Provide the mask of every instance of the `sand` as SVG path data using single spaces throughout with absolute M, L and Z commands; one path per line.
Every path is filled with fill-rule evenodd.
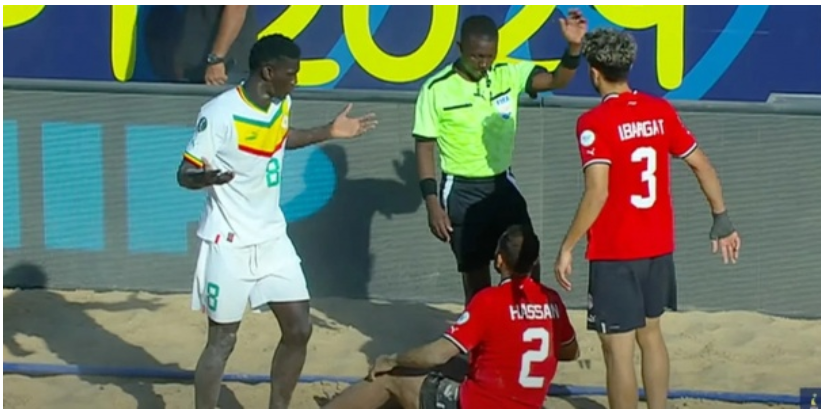
M 189 310 L 189 296 L 118 293 L 27 291 L 4 291 L 4 361 L 111 366 L 130 366 L 193 369 L 204 341 L 205 325 L 202 315 Z M 821 322 L 793 320 L 741 312 L 715 313 L 688 312 L 668 315 L 663 323 L 672 360 L 672 389 L 797 394 L 799 387 L 820 386 L 817 361 L 821 359 Z M 414 303 L 361 302 L 347 300 L 320 300 L 314 303 L 315 329 L 304 374 L 343 376 L 363 376 L 367 371 L 369 357 L 402 350 L 436 337 L 457 316 L 459 305 L 430 306 Z M 6 373 L 4 380 L 4 408 L 187 408 L 192 406 L 193 390 L 191 382 L 166 382 L 98 377 L 55 376 L 34 378 Z M 270 314 L 248 314 L 239 334 L 239 343 L 228 365 L 228 372 L 266 374 L 279 335 L 275 320 Z M 604 385 L 603 364 L 596 337 L 582 330 L 585 313 L 573 310 L 571 318 L 579 333 L 582 355 L 581 361 L 561 364 L 555 383 L 591 386 Z M 225 384 L 220 406 L 226 408 L 266 408 L 268 393 L 267 385 Z M 345 387 L 340 383 L 301 384 L 293 398 L 294 408 L 313 408 Z M 743 405 L 702 400 L 672 400 L 671 408 L 787 408 L 796 406 Z M 565 408 L 602 408 L 607 402 L 602 397 L 550 398 L 546 406 Z

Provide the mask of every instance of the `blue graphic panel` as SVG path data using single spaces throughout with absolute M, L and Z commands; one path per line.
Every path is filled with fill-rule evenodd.
M 103 128 L 98 124 L 55 123 L 42 123 L 42 133 L 43 191 L 45 244 L 47 249 L 56 249 L 101 251 L 105 248 L 104 221 L 104 189 L 102 147 Z
M 203 206 L 204 192 L 187 190 L 179 187 L 176 181 L 176 173 L 186 145 L 191 136 L 191 128 L 142 125 L 128 125 L 126 129 L 127 158 L 126 163 L 127 173 L 128 241 L 129 251 L 133 253 L 160 253 L 185 254 L 188 249 L 188 227 L 199 219 Z
M 319 147 L 313 146 L 297 150 L 286 151 L 284 165 L 281 203 L 286 220 L 290 222 L 295 222 L 311 216 L 320 211 L 331 199 L 335 189 L 337 177 L 333 164 L 326 154 Z
M 17 122 L 13 120 L 3 120 L 3 249 L 19 248 L 21 243 L 20 224 L 22 218 L 20 214 L 20 193 L 19 170 L 18 139 L 18 129 Z

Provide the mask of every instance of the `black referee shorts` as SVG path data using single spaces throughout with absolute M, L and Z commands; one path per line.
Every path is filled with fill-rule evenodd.
M 469 272 L 486 268 L 493 259 L 499 237 L 510 225 L 520 225 L 533 228 L 525 200 L 517 186 L 512 172 L 508 171 L 490 178 L 467 178 L 444 174 L 441 184 L 440 200 L 450 219 L 453 229 L 451 236 L 451 247 L 457 261 L 458 272 Z

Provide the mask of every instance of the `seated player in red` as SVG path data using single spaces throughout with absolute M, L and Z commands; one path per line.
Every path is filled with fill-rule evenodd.
M 502 279 L 501 283 L 478 293 L 455 324 L 438 340 L 398 355 L 382 356 L 377 359 L 366 380 L 350 387 L 331 400 L 324 408 L 379 408 L 392 401 L 407 409 L 500 408 L 541 408 L 560 361 L 574 361 L 579 355 L 578 345 L 564 305 L 558 293 L 532 280 L 528 274 L 538 262 L 539 239 L 531 230 L 518 225 L 508 228 L 498 241 L 495 266 Z M 468 371 L 462 375 L 446 371 L 460 360 L 459 353 L 469 353 Z

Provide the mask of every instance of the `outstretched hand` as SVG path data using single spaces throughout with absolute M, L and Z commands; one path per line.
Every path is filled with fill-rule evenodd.
M 234 173 L 231 171 L 224 171 L 213 168 L 206 158 L 202 160 L 203 165 L 200 171 L 196 172 L 201 175 L 199 177 L 203 186 L 220 185 L 230 182 L 234 177 Z
M 586 19 L 579 9 L 571 9 L 566 18 L 559 19 L 561 30 L 564 37 L 569 44 L 575 46 L 581 45 L 584 37 L 588 30 L 588 23 Z
M 737 231 L 735 231 L 727 237 L 714 240 L 711 241 L 713 254 L 721 254 L 724 264 L 736 264 L 738 261 L 741 244 L 741 239 Z
M 348 116 L 352 108 L 352 104 L 348 103 L 343 110 L 334 120 L 331 126 L 331 137 L 345 139 L 357 137 L 373 129 L 377 126 L 378 122 L 374 113 L 369 113 L 360 117 L 352 118 Z

